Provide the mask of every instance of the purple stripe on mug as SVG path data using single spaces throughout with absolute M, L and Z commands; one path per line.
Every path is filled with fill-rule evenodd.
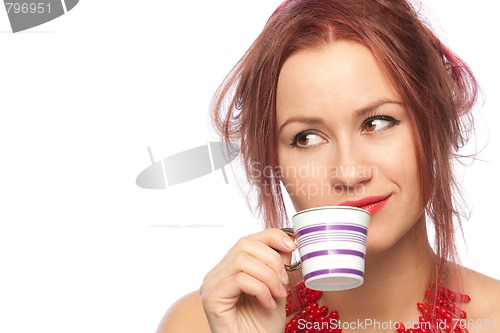
M 352 239 L 350 240 L 366 243 L 367 236 L 363 234 L 359 233 L 351 232 L 338 232 L 340 231 L 334 233 L 330 232 L 324 232 L 309 234 L 296 239 L 299 244 L 325 241 L 323 242 L 331 241 L 335 241 L 339 239 Z
M 330 222 L 332 223 L 327 222 L 310 224 L 302 227 L 299 227 L 295 232 L 299 232 L 309 228 L 322 227 L 336 225 L 350 226 L 359 227 L 367 230 L 367 227 L 359 224 L 358 223 L 354 223 L 342 221 L 337 221 L 339 222 Z M 330 230 L 326 228 L 322 228 L 323 232 L 325 230 Z
M 364 273 L 361 271 L 355 269 L 343 268 L 337 268 L 335 269 L 324 269 L 311 272 L 305 275 L 304 276 L 304 280 L 307 280 L 313 277 L 321 275 L 332 274 L 337 274 L 335 273 L 342 274 L 351 274 L 363 277 Z
M 354 226 L 367 227 L 356 223 L 347 222 L 343 220 L 342 221 L 330 222 L 325 222 L 319 223 L 309 224 L 305 226 L 298 228 L 298 230 L 303 230 L 304 228 L 320 226 L 331 225 L 349 225 Z
M 308 242 L 312 240 L 324 240 L 322 241 L 334 240 L 338 238 L 350 238 L 354 239 L 361 240 L 361 241 L 366 240 L 367 236 L 357 233 L 345 233 L 339 232 L 341 233 L 315 233 L 314 235 L 310 235 L 304 236 L 296 239 L 301 242 Z
M 346 236 L 340 237 L 336 237 L 326 236 L 328 237 L 315 238 L 311 238 L 306 240 L 302 239 L 296 241 L 300 248 L 301 247 L 324 242 L 335 241 L 337 242 L 342 241 L 346 242 L 355 243 L 365 246 L 366 244 L 366 236 L 365 238 L 353 237 Z
M 306 254 L 301 257 L 302 261 L 304 261 L 311 258 L 320 256 L 336 254 L 349 255 L 357 256 L 363 258 L 364 258 L 364 253 L 359 251 L 346 249 L 330 249 L 328 250 L 322 250 L 311 252 Z
M 338 237 L 351 237 L 359 239 L 366 239 L 367 235 L 357 232 L 351 232 L 337 231 L 333 232 L 329 231 L 324 231 L 326 232 L 318 232 L 312 233 L 305 235 L 300 236 L 302 237 L 297 237 L 298 240 L 309 241 L 307 240 L 314 239 L 322 238 L 327 239 L 333 237 L 333 238 Z
M 302 228 L 296 231 L 296 235 L 298 238 L 305 235 L 309 233 L 316 232 L 331 230 L 347 230 L 361 233 L 367 235 L 367 228 L 362 227 L 348 224 L 330 224 L 328 225 L 324 224 L 322 225 Z

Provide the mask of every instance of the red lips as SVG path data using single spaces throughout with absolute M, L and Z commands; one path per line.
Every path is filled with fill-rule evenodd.
M 357 207 L 366 210 L 372 216 L 377 212 L 383 207 L 390 197 L 390 195 L 386 196 L 374 196 L 363 198 L 359 200 L 349 201 L 345 201 L 337 205 L 341 206 L 348 206 Z

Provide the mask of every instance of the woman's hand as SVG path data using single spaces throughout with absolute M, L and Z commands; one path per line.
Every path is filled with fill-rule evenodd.
M 289 281 L 283 262 L 290 262 L 291 253 L 297 246 L 286 233 L 278 229 L 268 229 L 261 232 L 242 238 L 233 246 L 219 263 L 206 276 L 200 290 L 203 307 L 209 323 L 212 333 L 240 333 L 271 332 L 282 333 L 284 329 L 286 316 L 285 309 L 287 292 L 285 286 Z

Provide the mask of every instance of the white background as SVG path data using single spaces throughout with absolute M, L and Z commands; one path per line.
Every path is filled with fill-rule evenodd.
M 249 211 L 228 167 L 230 185 L 225 185 L 221 171 L 166 190 L 144 190 L 135 185 L 135 177 L 151 163 L 146 147 L 150 147 L 156 160 L 201 145 L 215 138 L 208 123 L 207 111 L 211 96 L 220 82 L 257 35 L 279 1 L 221 1 L 94 1 L 82 0 L 72 11 L 56 20 L 22 33 L 12 34 L 5 11 L 0 9 L 0 332 L 153 332 L 165 311 L 179 297 L 198 288 L 204 275 L 239 237 L 258 230 L 260 224 Z M 497 264 L 499 219 L 495 212 L 500 184 L 498 177 L 500 140 L 496 126 L 500 121 L 499 70 L 497 1 L 440 0 L 426 3 L 440 34 L 452 48 L 470 64 L 482 86 L 484 102 L 478 114 L 478 147 L 488 144 L 474 164 L 462 171 L 472 214 L 464 227 L 469 249 L 461 245 L 461 254 L 465 265 L 500 279 L 500 268 Z M 190 224 L 207 225 L 201 228 L 188 228 Z

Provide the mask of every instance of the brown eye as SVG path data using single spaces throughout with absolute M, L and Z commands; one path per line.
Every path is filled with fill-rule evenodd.
M 313 132 L 309 131 L 305 131 L 298 133 L 293 139 L 291 145 L 292 147 L 301 148 L 310 148 L 315 146 L 323 142 L 324 140 L 321 136 Z
M 369 118 L 363 123 L 362 128 L 363 131 L 369 133 L 387 129 L 395 125 L 399 124 L 399 121 L 394 119 L 394 118 L 386 116 L 374 116 L 376 117 L 371 117 Z

